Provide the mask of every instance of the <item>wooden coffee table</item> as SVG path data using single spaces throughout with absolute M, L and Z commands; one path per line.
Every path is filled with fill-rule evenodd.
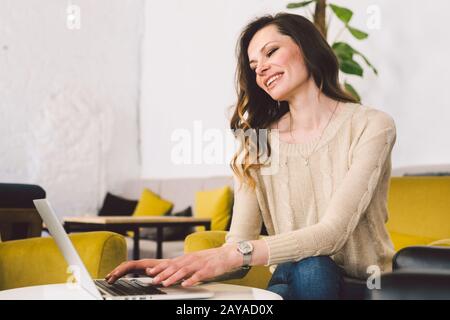
M 139 228 L 156 228 L 156 239 L 157 245 L 156 258 L 159 259 L 163 256 L 162 250 L 163 234 L 163 228 L 170 226 L 204 226 L 206 230 L 210 230 L 211 222 L 211 218 L 177 217 L 153 216 L 138 217 L 130 216 L 105 216 L 99 217 L 94 216 L 90 217 L 68 217 L 64 218 L 64 227 L 67 233 L 83 231 L 111 231 L 124 233 L 130 231 L 134 232 L 133 241 L 133 259 L 136 260 L 140 259 L 140 250 L 139 243 L 140 237 Z

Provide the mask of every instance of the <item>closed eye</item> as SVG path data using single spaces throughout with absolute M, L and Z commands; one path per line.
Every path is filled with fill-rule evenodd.
M 279 49 L 278 48 L 274 48 L 270 50 L 267 54 L 268 58 L 269 57 L 275 52 Z
M 269 50 L 266 55 L 268 57 L 269 57 L 280 48 L 274 48 L 270 50 Z M 251 65 L 250 67 L 251 71 L 256 72 L 256 67 Z

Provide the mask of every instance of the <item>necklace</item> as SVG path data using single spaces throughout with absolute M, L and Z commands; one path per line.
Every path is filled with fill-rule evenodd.
M 313 149 L 311 153 L 307 156 L 306 157 L 301 154 L 300 155 L 303 159 L 307 168 L 309 165 L 309 160 L 312 155 L 317 147 L 325 131 L 334 115 L 339 104 L 339 101 L 337 102 L 332 114 L 329 119 L 320 136 Z M 290 135 L 293 141 L 295 142 L 295 138 L 293 137 L 292 130 L 292 116 L 290 112 L 290 118 L 289 129 Z

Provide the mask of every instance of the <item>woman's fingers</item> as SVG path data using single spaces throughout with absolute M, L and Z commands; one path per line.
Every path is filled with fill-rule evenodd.
M 121 264 L 108 274 L 105 278 L 110 284 L 115 282 L 118 279 L 132 270 L 135 269 L 137 261 L 128 261 Z
M 121 264 L 108 274 L 105 278 L 109 283 L 114 283 L 118 279 L 134 270 L 144 270 L 147 268 L 152 268 L 156 266 L 161 263 L 165 262 L 168 259 L 141 259 L 143 260 L 132 261 L 128 261 Z
M 170 265 L 169 261 L 165 261 L 153 267 L 147 268 L 146 272 L 148 276 L 153 276 L 157 275 L 168 267 L 170 266 Z
M 205 265 L 204 261 L 198 261 L 198 262 L 189 264 L 184 266 L 171 265 L 155 277 L 153 283 L 161 283 L 165 286 L 169 286 L 174 284 L 183 279 L 191 279 L 188 281 L 184 280 L 182 283 L 183 286 L 191 286 L 201 281 L 214 276 L 214 270 L 207 262 Z
M 201 269 L 196 272 L 190 277 L 182 282 L 182 286 L 185 287 L 189 287 L 195 285 L 205 279 L 210 278 L 210 276 L 208 276 L 204 269 Z
M 156 275 L 157 274 L 153 279 L 153 283 L 157 284 L 165 280 L 172 275 L 178 271 L 183 266 L 174 263 L 170 263 L 165 269 L 158 273 L 157 271 Z
M 147 268 L 152 268 L 156 266 L 169 260 L 170 259 L 142 259 L 136 261 L 136 268 L 139 270 L 143 270 Z
M 192 267 L 190 266 L 186 266 L 181 268 L 163 281 L 162 284 L 165 286 L 170 286 L 191 275 L 193 271 Z
M 165 280 L 164 285 L 167 285 L 167 283 L 172 284 L 179 280 L 181 278 L 177 278 L 177 280 L 167 282 L 168 278 L 175 274 L 180 270 L 184 270 L 179 274 L 182 274 L 189 271 L 195 267 L 194 263 L 198 265 L 198 263 L 202 260 L 194 259 L 193 255 L 185 255 L 185 256 L 174 258 L 162 263 L 151 269 L 146 271 L 147 275 L 153 276 L 153 283 L 157 284 Z
M 162 263 L 158 264 L 156 267 L 147 269 L 146 272 L 147 275 L 154 277 L 169 267 L 173 265 L 178 265 L 176 266 L 182 267 L 190 264 L 196 262 L 200 261 L 200 259 L 205 259 L 205 254 L 202 255 L 204 256 L 198 256 L 198 254 L 194 253 L 192 254 L 188 254 L 170 259 L 165 259 L 167 260 Z

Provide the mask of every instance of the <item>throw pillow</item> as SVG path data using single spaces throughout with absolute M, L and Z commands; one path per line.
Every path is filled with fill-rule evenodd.
M 108 192 L 106 195 L 101 208 L 98 213 L 98 216 L 130 216 L 134 211 L 137 205 L 138 201 L 126 199 Z
M 195 195 L 195 209 L 194 213 L 196 218 L 211 218 L 211 230 L 216 230 L 225 231 L 227 227 L 231 214 L 233 202 L 233 192 L 229 186 L 224 186 L 224 187 L 206 191 L 198 191 Z M 196 231 L 202 231 L 206 228 L 200 226 L 196 227 Z
M 132 216 L 161 216 L 171 211 L 173 207 L 173 203 L 169 201 L 163 199 L 153 192 L 146 188 L 143 191 L 140 198 L 135 210 Z
M 170 213 L 173 207 L 173 203 L 162 198 L 150 190 L 145 188 L 142 193 L 133 215 L 134 216 L 162 216 L 168 213 Z M 147 233 L 149 232 L 150 228 L 140 228 L 140 237 L 147 237 Z M 134 237 L 134 232 L 130 232 L 126 233 L 131 237 Z

